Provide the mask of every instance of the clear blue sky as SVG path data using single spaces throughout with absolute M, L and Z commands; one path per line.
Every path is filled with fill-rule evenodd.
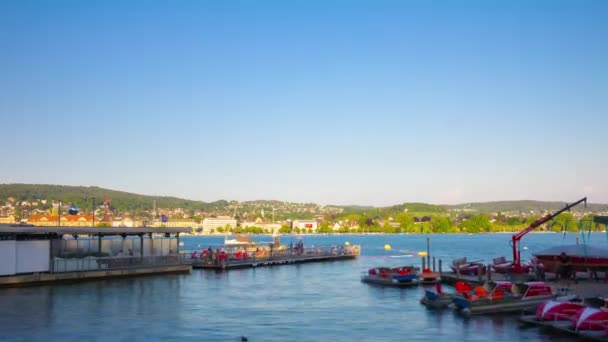
M 0 1 L 0 92 L 1 144 L 0 183 L 42 183 L 98 186 L 139 193 L 177 196 L 208 201 L 271 199 L 329 204 L 387 205 L 410 201 L 445 203 L 512 199 L 575 200 L 587 194 L 592 202 L 608 202 L 608 1 L 285 1 Z

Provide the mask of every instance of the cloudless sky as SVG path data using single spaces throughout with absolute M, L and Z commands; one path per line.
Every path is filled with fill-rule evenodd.
M 608 1 L 331 1 L 120 1 L 0 1 L 0 183 L 42 183 L 98 186 L 137 193 L 175 196 L 207 201 L 271 199 L 328 204 L 390 205 L 410 201 L 441 203 L 518 199 L 573 201 L 587 194 L 592 202 L 608 202 Z

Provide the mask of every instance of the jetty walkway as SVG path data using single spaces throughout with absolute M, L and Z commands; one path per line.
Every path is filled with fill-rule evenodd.
M 224 257 L 202 252 L 197 256 L 192 250 L 190 258 L 181 258 L 184 262 L 190 264 L 195 269 L 222 270 L 272 266 L 312 262 L 335 261 L 353 259 L 357 258 L 360 254 L 360 246 L 339 246 L 337 247 L 316 247 L 308 248 L 298 251 L 294 249 L 288 249 L 273 251 L 264 256 L 256 256 L 255 253 L 250 257 L 237 252 L 229 253 L 225 253 Z

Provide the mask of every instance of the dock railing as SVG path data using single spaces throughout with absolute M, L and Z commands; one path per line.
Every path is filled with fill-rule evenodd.
M 269 262 L 292 261 L 321 258 L 324 257 L 341 257 L 356 256 L 360 255 L 360 246 L 352 245 L 353 246 L 309 247 L 302 248 L 262 249 L 250 254 L 239 251 L 219 253 L 215 249 L 210 252 L 204 250 L 186 251 L 182 251 L 183 262 L 196 266 L 230 266 L 260 262 Z
M 175 266 L 174 265 L 186 264 L 184 255 L 168 255 L 164 256 L 147 256 L 143 257 L 137 256 L 105 257 L 95 257 L 89 256 L 82 258 L 66 258 L 54 257 L 51 263 L 52 268 L 50 273 L 75 272 L 124 269 L 148 267 Z

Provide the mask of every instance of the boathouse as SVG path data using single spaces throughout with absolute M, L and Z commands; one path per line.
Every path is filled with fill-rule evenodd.
M 135 228 L 75 227 L 39 227 L 15 225 L 0 225 L 0 286 L 8 286 L 25 285 L 66 280 L 76 280 L 122 276 L 131 276 L 149 274 L 190 272 L 192 266 L 184 264 L 179 256 L 179 234 L 189 232 L 188 228 L 151 228 L 147 227 Z

